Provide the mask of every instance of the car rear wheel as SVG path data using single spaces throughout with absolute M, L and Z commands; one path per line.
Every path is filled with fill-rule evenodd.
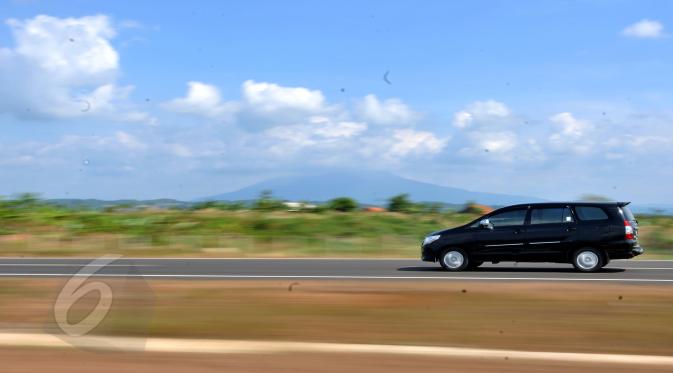
M 457 248 L 452 248 L 443 252 L 440 258 L 440 263 L 445 270 L 452 271 L 461 271 L 467 268 L 469 264 L 469 260 L 467 255 L 464 250 Z
M 593 272 L 597 271 L 602 268 L 605 264 L 604 263 L 603 256 L 600 251 L 592 248 L 584 248 L 576 251 L 573 257 L 573 264 L 575 268 L 579 271 L 584 272 Z

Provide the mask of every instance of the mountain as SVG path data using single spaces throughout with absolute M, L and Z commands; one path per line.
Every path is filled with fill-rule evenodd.
M 673 204 L 640 204 L 635 202 L 629 206 L 631 211 L 636 214 L 661 215 L 673 215 Z
M 544 200 L 537 198 L 512 195 L 478 192 L 414 181 L 387 173 L 377 172 L 333 171 L 278 178 L 265 181 L 246 187 L 237 191 L 211 196 L 201 200 L 224 200 L 235 201 L 256 199 L 262 191 L 268 190 L 272 191 L 275 197 L 288 200 L 326 201 L 336 197 L 346 196 L 353 198 L 362 203 L 382 205 L 392 196 L 402 193 L 408 193 L 413 201 L 434 202 L 440 202 L 450 204 L 462 204 L 469 200 L 490 205 L 505 205 L 530 202 L 539 202 Z

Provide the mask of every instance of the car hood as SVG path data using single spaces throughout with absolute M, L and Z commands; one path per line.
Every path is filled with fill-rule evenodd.
M 436 231 L 429 234 L 428 235 L 428 236 L 433 235 L 445 235 L 453 233 L 457 233 L 457 232 L 462 230 L 461 227 L 456 227 L 452 228 L 448 228 L 443 230 Z

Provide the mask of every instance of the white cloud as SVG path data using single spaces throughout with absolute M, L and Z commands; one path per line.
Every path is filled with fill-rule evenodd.
M 658 38 L 664 36 L 664 31 L 663 33 L 664 26 L 661 22 L 647 19 L 644 19 L 625 28 L 622 32 L 623 35 L 631 37 L 640 38 Z
M 575 118 L 573 114 L 569 112 L 562 112 L 551 117 L 550 121 L 560 128 L 560 132 L 555 132 L 549 136 L 549 144 L 557 151 L 564 153 L 572 153 L 580 155 L 585 155 L 596 151 L 596 142 L 593 137 L 594 127 L 588 122 Z
M 461 128 L 465 128 L 471 124 L 473 120 L 473 116 L 470 112 L 466 111 L 459 111 L 454 114 L 454 120 L 453 122 L 456 127 Z
M 568 112 L 563 112 L 555 115 L 550 118 L 551 121 L 556 124 L 561 128 L 561 134 L 567 136 L 578 137 L 583 135 L 586 131 L 591 129 L 591 125 L 584 121 L 579 120 L 574 117 L 572 113 Z
M 301 87 L 284 87 L 271 83 L 248 80 L 243 83 L 242 90 L 243 99 L 247 105 L 255 111 L 268 112 L 272 112 L 280 110 L 297 110 L 309 112 L 317 112 L 323 109 L 325 100 L 323 94 L 318 90 L 311 90 Z
M 301 87 L 284 87 L 273 83 L 249 81 L 243 83 L 241 87 L 241 99 L 237 101 L 223 101 L 219 89 L 212 85 L 200 82 L 192 81 L 188 82 L 188 91 L 186 96 L 163 103 L 163 107 L 170 111 L 186 114 L 197 115 L 213 119 L 241 122 L 247 120 L 252 127 L 261 127 L 281 124 L 286 125 L 293 122 L 304 121 L 311 115 L 329 112 L 330 108 L 326 106 L 323 94 L 318 90 L 312 90 Z
M 328 122 L 326 123 L 322 123 L 317 127 L 313 129 L 314 133 L 320 136 L 328 138 L 349 138 L 358 135 L 363 132 L 367 129 L 367 124 L 360 122 L 340 122 L 334 123 Z
M 478 101 L 471 104 L 468 108 L 474 115 L 478 116 L 490 116 L 505 117 L 510 115 L 510 111 L 508 107 L 503 103 L 493 100 L 488 100 L 486 101 Z
M 310 123 L 298 125 L 272 127 L 263 133 L 264 139 L 261 141 L 270 141 L 274 152 L 286 154 L 295 153 L 299 152 L 302 148 L 314 146 L 319 147 L 332 146 L 336 145 L 343 148 L 352 146 L 351 139 L 361 134 L 367 129 L 367 124 L 360 122 L 334 122 L 326 117 L 319 116 L 310 118 Z
M 127 133 L 119 130 L 116 134 L 116 139 L 118 143 L 129 149 L 134 150 L 143 150 L 147 148 L 147 145 L 138 140 L 137 138 Z
M 166 147 L 169 152 L 174 155 L 183 158 L 189 158 L 193 156 L 194 154 L 190 148 L 183 144 L 175 143 L 171 144 L 168 144 Z
M 458 128 L 465 128 L 470 126 L 474 123 L 479 123 L 483 124 L 501 118 L 508 118 L 511 114 L 510 109 L 503 103 L 493 100 L 487 100 L 485 101 L 476 101 L 467 106 L 464 110 L 459 111 L 454 114 L 453 124 Z
M 646 136 L 634 136 L 630 138 L 631 140 L 627 145 L 638 148 L 642 148 L 647 151 L 653 148 L 667 148 L 673 144 L 673 140 L 671 138 L 658 136 L 644 135 Z
M 435 154 L 440 152 L 449 140 L 436 137 L 433 133 L 424 131 L 417 131 L 410 129 L 401 129 L 393 131 L 393 136 L 394 142 L 389 153 L 394 156 L 405 156 L 412 153 L 419 154 Z
M 14 50 L 15 54 L 64 80 L 70 81 L 85 80 L 95 80 L 103 75 L 114 71 L 118 68 L 119 60 L 118 54 L 109 41 L 116 35 L 106 16 L 93 16 L 78 18 L 69 18 L 61 19 L 44 15 L 40 15 L 32 19 L 24 21 L 10 19 L 7 23 L 11 28 L 17 45 Z
M 486 161 L 497 162 L 510 162 L 516 159 L 529 161 L 540 158 L 539 150 L 534 141 L 524 141 L 520 139 L 520 134 L 513 131 L 472 131 L 467 133 L 464 138 L 463 147 L 459 149 L 457 153 L 463 157 L 472 158 L 478 158 Z
M 180 113 L 200 115 L 211 118 L 218 119 L 230 119 L 233 114 L 238 110 L 239 104 L 232 102 L 223 102 L 221 98 L 219 90 L 214 86 L 200 82 L 195 81 L 191 81 L 187 83 L 188 85 L 188 91 L 186 96 L 182 98 L 178 98 L 163 104 L 163 107 L 168 110 Z
M 395 98 L 388 99 L 381 101 L 373 94 L 368 94 L 358 106 L 359 113 L 366 121 L 378 124 L 391 124 L 396 125 L 413 123 L 421 116 L 412 110 L 400 100 Z
M 300 87 L 285 87 L 273 83 L 248 80 L 243 83 L 241 89 L 241 98 L 237 101 L 224 102 L 217 87 L 205 83 L 192 81 L 188 83 L 189 88 L 186 96 L 163 103 L 161 107 L 174 112 L 192 114 L 215 119 L 229 118 L 246 130 L 262 130 L 278 126 L 290 126 L 295 130 L 300 127 L 314 135 L 321 135 L 325 137 L 350 137 L 364 132 L 370 123 L 383 124 L 408 124 L 421 117 L 399 99 L 391 99 L 380 101 L 375 95 L 367 95 L 355 108 L 361 120 L 353 120 L 352 111 L 339 105 L 331 105 L 327 103 L 321 91 Z
M 8 112 L 23 118 L 56 118 L 99 117 L 112 120 L 154 122 L 150 116 L 134 110 L 127 100 L 129 94 L 133 90 L 133 86 L 117 87 L 116 81 L 119 70 L 119 55 L 109 41 L 116 35 L 107 16 L 102 15 L 74 18 L 59 18 L 43 15 L 22 21 L 13 19 L 6 22 L 11 29 L 15 43 L 15 47 L 3 49 L 0 55 L 0 112 Z
M 344 165 L 365 162 L 382 164 L 389 161 L 398 164 L 403 158 L 413 155 L 431 155 L 441 152 L 449 138 L 439 138 L 430 132 L 384 126 L 373 126 L 372 124 L 411 124 L 421 117 L 399 99 L 379 100 L 375 95 L 368 95 L 353 108 L 328 103 L 320 91 L 302 87 L 286 87 L 272 83 L 249 80 L 242 83 L 240 99 L 224 103 L 217 87 L 199 82 L 189 82 L 190 88 L 186 96 L 164 103 L 162 107 L 176 112 L 189 113 L 211 118 L 220 118 L 224 112 L 232 114 L 232 126 L 226 127 L 242 139 L 236 146 L 251 146 L 256 149 L 255 154 L 248 154 L 257 160 L 267 156 L 274 162 L 301 161 L 316 164 Z M 199 157 L 207 153 L 191 151 L 190 156 Z M 368 146 L 377 151 L 365 151 Z M 172 152 L 178 156 L 182 152 Z
M 518 136 L 512 132 L 504 131 L 506 132 L 486 133 L 473 133 L 472 135 L 478 147 L 478 151 L 482 150 L 489 153 L 508 153 L 514 150 L 518 143 Z

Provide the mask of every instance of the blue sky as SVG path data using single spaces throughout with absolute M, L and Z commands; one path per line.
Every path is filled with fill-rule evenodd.
M 186 3 L 67 1 L 14 0 L 0 2 L 0 125 L 0 196 L 29 190 L 50 197 L 139 198 L 169 197 L 187 199 L 233 190 L 259 180 L 316 169 L 345 168 L 388 171 L 408 178 L 476 190 L 529 195 L 552 199 L 572 199 L 586 192 L 643 202 L 673 202 L 668 186 L 673 179 L 669 156 L 673 146 L 673 33 L 673 4 L 667 1 L 568 1 L 362 2 L 254 1 L 228 3 L 202 1 Z M 382 79 L 387 70 L 391 85 Z

